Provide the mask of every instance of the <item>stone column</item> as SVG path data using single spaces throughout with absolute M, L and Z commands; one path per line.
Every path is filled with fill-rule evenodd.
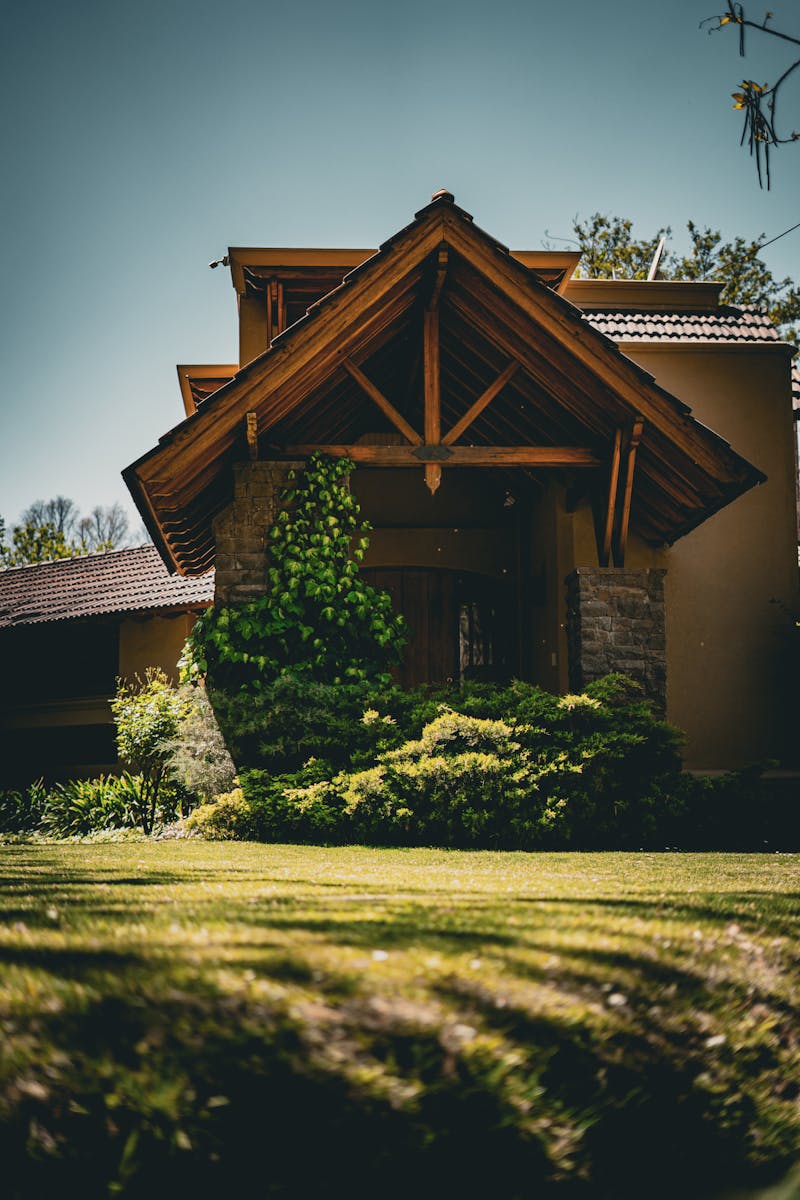
M 214 519 L 213 528 L 216 548 L 215 569 L 215 604 L 219 606 L 246 602 L 266 594 L 266 581 L 268 535 L 279 510 L 281 493 L 290 484 L 289 473 L 293 470 L 302 470 L 305 464 L 301 462 L 252 461 L 234 464 L 234 500 Z
M 590 682 L 610 672 L 626 674 L 641 683 L 648 698 L 656 702 L 663 711 L 666 707 L 666 665 L 664 583 L 665 570 L 651 568 L 579 567 L 567 577 L 567 629 L 570 688 L 579 692 Z

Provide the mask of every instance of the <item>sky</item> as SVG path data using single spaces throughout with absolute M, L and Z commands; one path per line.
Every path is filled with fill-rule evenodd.
M 141 525 L 119 473 L 183 418 L 175 364 L 237 360 L 236 306 L 229 272 L 207 268 L 232 245 L 374 247 L 402 227 L 444 186 L 484 229 L 514 249 L 569 246 L 573 219 L 598 211 L 630 217 L 641 237 L 670 224 L 675 250 L 685 246 L 687 219 L 721 230 L 723 237 L 772 238 L 800 220 L 800 144 L 775 154 L 772 192 L 760 190 L 751 161 L 739 147 L 740 120 L 730 96 L 743 78 L 772 82 L 791 60 L 789 46 L 753 35 L 743 62 L 731 27 L 709 37 L 700 20 L 724 9 L 724 0 L 410 0 L 402 4 L 375 0 L 124 0 L 1 0 L 4 36 L 0 53 L 0 209 L 3 247 L 0 286 L 0 513 L 10 526 L 33 500 L 65 494 L 85 510 L 119 501 Z M 774 274 L 800 279 L 800 228 L 763 252 Z M 800 15 L 793 0 L 771 0 L 775 26 L 800 36 Z M 800 82 L 784 99 L 787 127 L 800 126 Z

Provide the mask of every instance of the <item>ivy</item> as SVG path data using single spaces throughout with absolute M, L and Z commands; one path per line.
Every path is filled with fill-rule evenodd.
M 259 692 L 283 674 L 301 675 L 319 682 L 345 684 L 388 681 L 388 667 L 399 660 L 406 634 L 403 618 L 393 612 L 390 595 L 367 584 L 358 572 L 368 546 L 368 524 L 360 520 L 360 509 L 346 482 L 354 463 L 314 454 L 304 472 L 290 476 L 292 486 L 282 494 L 282 508 L 270 532 L 266 595 L 243 605 L 209 609 L 194 625 L 182 662 L 184 679 L 207 675 L 216 688 L 244 687 Z

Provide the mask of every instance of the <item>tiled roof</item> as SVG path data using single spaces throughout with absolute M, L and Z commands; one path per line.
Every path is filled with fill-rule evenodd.
M 800 362 L 795 360 L 792 367 L 792 392 L 793 408 L 796 412 L 800 412 Z
M 756 308 L 722 306 L 714 312 L 659 312 L 635 310 L 590 310 L 585 313 L 586 320 L 602 333 L 617 341 L 700 341 L 745 343 L 764 342 L 781 342 L 781 336 L 766 314 Z
M 168 611 L 201 607 L 213 602 L 214 570 L 198 577 L 183 577 L 169 574 L 154 545 L 138 547 L 27 566 L 0 570 L 0 629 L 12 626 L 111 614 Z

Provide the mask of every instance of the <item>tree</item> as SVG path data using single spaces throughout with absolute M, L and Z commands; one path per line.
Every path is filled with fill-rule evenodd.
M 733 96 L 735 109 L 743 111 L 744 119 L 740 145 L 747 143 L 750 154 L 755 160 L 759 184 L 769 189 L 771 184 L 770 161 L 770 149 L 800 139 L 799 132 L 782 133 L 778 123 L 778 100 L 786 81 L 800 65 L 800 57 L 796 57 L 773 84 L 760 84 L 751 79 L 744 79 Z M 729 26 L 738 29 L 740 58 L 746 55 L 746 30 L 752 30 L 800 48 L 800 39 L 775 28 L 770 24 L 775 14 L 767 11 L 761 23 L 747 18 L 743 4 L 730 0 L 725 12 L 708 18 L 701 23 L 701 27 L 708 25 L 711 34 Z
M 47 501 L 37 500 L 24 511 L 19 524 L 11 528 L 11 545 L 6 544 L 4 537 L 5 524 L 0 520 L 0 566 L 19 566 L 107 551 L 125 546 L 128 541 L 128 518 L 118 501 L 107 507 L 96 506 L 89 516 L 83 517 L 74 501 L 60 495 Z
M 4 566 L 11 567 L 73 557 L 75 552 L 73 547 L 66 541 L 63 534 L 52 524 L 47 523 L 35 526 L 28 524 L 12 527 L 11 546 L 0 545 L 0 563 Z
M 755 242 L 739 237 L 723 243 L 720 231 L 700 227 L 690 220 L 687 225 L 690 240 L 689 252 L 681 256 L 669 250 L 662 255 L 658 269 L 660 278 L 678 280 L 716 280 L 723 283 L 721 298 L 723 303 L 755 306 L 765 310 L 787 340 L 797 340 L 800 317 L 800 290 L 789 277 L 778 280 L 759 256 L 763 234 Z M 582 277 L 647 279 L 660 239 L 669 240 L 671 227 L 659 228 L 651 238 L 635 239 L 631 219 L 595 213 L 585 220 L 574 218 L 573 228 L 582 256 L 579 272 Z

